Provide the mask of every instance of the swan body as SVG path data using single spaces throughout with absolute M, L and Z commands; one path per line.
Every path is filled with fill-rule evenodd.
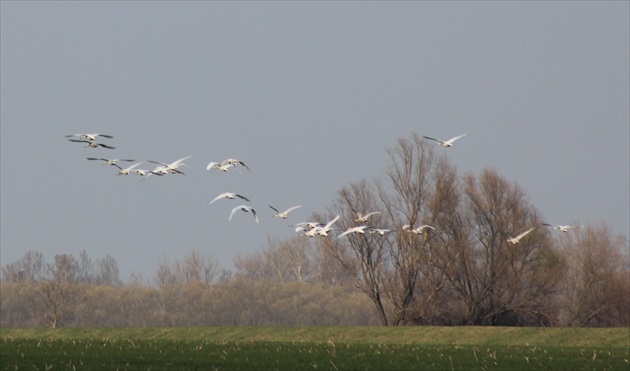
M 189 166 L 182 162 L 192 156 L 190 154 L 189 156 L 179 159 L 169 164 L 164 163 L 157 161 L 147 161 L 149 162 L 161 165 L 162 166 L 153 170 L 161 173 L 161 175 L 179 173 L 177 174 L 185 174 L 177 168 L 182 165 Z
M 216 169 L 221 171 L 223 172 L 227 172 L 230 168 L 234 166 L 235 165 L 229 164 L 224 164 L 216 162 L 211 162 L 207 165 L 206 170 L 211 171 Z
M 110 135 L 102 134 L 95 133 L 93 134 L 74 134 L 64 136 L 66 137 L 77 137 L 85 140 L 92 141 L 96 140 L 97 137 L 112 138 L 114 137 Z
M 96 148 L 100 146 L 101 147 L 109 149 L 114 149 L 116 148 L 102 143 L 98 143 L 90 140 L 84 140 L 72 139 L 68 139 L 69 141 L 73 142 L 88 143 L 83 147 L 87 147 Z
M 119 161 L 132 162 L 136 160 L 128 159 L 113 159 L 99 158 L 87 157 L 88 160 L 97 160 L 104 161 L 103 165 L 107 165 L 112 166 L 116 164 Z
M 542 225 L 550 227 L 555 230 L 556 230 L 567 233 L 569 229 L 573 228 L 577 228 L 580 226 L 564 225 L 556 225 L 545 223 L 541 223 Z
M 221 162 L 221 166 L 231 165 L 235 167 L 239 166 L 239 165 L 243 167 L 249 171 L 251 171 L 251 169 L 242 161 L 236 159 L 230 158 Z
M 359 226 L 350 228 L 338 236 L 338 238 L 340 238 L 347 235 L 351 233 L 364 234 L 365 234 L 365 229 L 368 228 L 367 226 L 363 225 L 364 226 Z
M 434 230 L 435 230 L 435 228 L 429 225 L 422 225 L 414 229 L 409 225 L 405 225 L 401 228 L 404 230 L 408 230 L 408 232 L 415 234 L 422 234 L 424 230 L 428 228 Z
M 370 234 L 372 234 L 376 233 L 382 236 L 383 236 L 388 233 L 392 232 L 392 230 L 388 229 L 379 228 L 375 228 L 369 227 L 368 229 Z
M 209 202 L 209 204 L 211 204 L 220 199 L 224 199 L 222 198 L 229 199 L 233 199 L 237 198 L 237 197 L 246 201 L 250 202 L 250 200 L 246 197 L 239 194 L 234 193 L 230 192 L 226 192 L 219 195 Z
M 140 162 L 125 168 L 123 168 L 116 164 L 114 164 L 112 165 L 120 169 L 117 175 L 128 175 L 133 169 L 143 163 L 141 162 Z
M 308 233 L 313 232 L 313 235 L 317 234 L 321 236 L 327 236 L 331 229 L 333 224 L 341 217 L 338 214 L 335 218 L 330 221 L 323 227 L 316 227 L 312 229 Z
M 282 219 L 286 219 L 288 215 L 288 213 L 296 209 L 301 207 L 301 205 L 294 206 L 289 208 L 284 211 L 280 211 L 274 207 L 270 205 L 267 205 L 277 213 L 273 216 L 276 217 L 278 217 Z
M 363 223 L 367 222 L 368 218 L 373 215 L 380 214 L 380 212 L 376 211 L 378 212 L 371 212 L 367 214 L 364 215 L 358 212 L 356 212 L 357 217 L 355 220 L 355 222 Z

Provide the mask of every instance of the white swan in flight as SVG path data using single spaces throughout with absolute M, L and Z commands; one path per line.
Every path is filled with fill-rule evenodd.
M 147 161 L 149 162 L 161 165 L 164 169 L 157 169 L 157 168 L 153 171 L 163 172 L 160 170 L 163 170 L 167 172 L 165 173 L 176 174 L 174 173 L 185 174 L 181 171 L 177 169 L 182 165 L 189 166 L 182 162 L 192 156 L 190 154 L 189 156 L 179 159 L 169 164 L 164 163 L 156 161 L 150 161 L 152 160 Z
M 252 208 L 248 206 L 244 205 L 241 205 L 236 207 L 232 210 L 230 215 L 228 221 L 231 221 L 232 218 L 237 211 L 250 212 L 251 212 L 257 224 L 258 222 L 259 224 L 259 220 L 257 216 L 256 211 Z
M 541 223 L 543 226 L 547 226 L 553 228 L 551 229 L 557 230 L 563 232 L 568 232 L 569 229 L 574 228 L 579 228 L 579 226 L 567 225 L 556 225 L 545 223 Z
M 322 227 L 323 225 L 322 223 L 318 222 L 301 222 L 290 226 L 295 227 L 304 227 L 310 229 L 317 227 Z
M 209 202 L 209 205 L 220 199 L 233 199 L 237 198 L 237 197 L 246 201 L 250 202 L 250 200 L 246 197 L 239 194 L 234 193 L 230 192 L 226 192 L 219 195 Z
M 302 222 L 292 225 L 289 226 L 291 227 L 295 227 L 295 232 L 299 234 L 300 233 L 304 234 L 303 235 L 317 227 L 321 228 L 322 226 L 323 228 L 323 224 L 318 222 Z
M 135 169 L 131 172 L 134 174 L 141 176 L 148 176 L 152 174 L 147 170 L 139 169 Z
M 403 230 L 408 230 L 408 232 L 415 234 L 422 234 L 425 229 L 428 228 L 434 230 L 435 230 L 435 228 L 429 225 L 422 225 L 414 229 L 409 225 L 407 224 L 402 227 Z
M 280 211 L 274 207 L 270 205 L 267 205 L 276 212 L 276 214 L 272 216 L 277 217 L 282 219 L 286 219 L 288 215 L 288 213 L 296 209 L 301 207 L 301 205 L 294 206 L 289 208 L 284 211 Z
M 522 233 L 515 237 L 511 237 L 507 239 L 507 242 L 511 243 L 515 245 L 519 243 L 521 239 L 532 231 L 534 230 L 534 228 L 530 228 L 530 229 Z
M 350 228 L 338 236 L 338 238 L 340 238 L 347 235 L 351 233 L 365 234 L 365 229 L 368 228 L 367 226 L 363 225 L 364 226 L 359 226 Z
M 341 217 L 338 214 L 334 219 L 330 221 L 323 227 L 315 227 L 313 228 L 309 231 L 304 234 L 311 237 L 312 237 L 316 235 L 325 236 L 327 236 L 331 229 L 333 224 Z
M 445 141 L 438 139 L 426 136 L 422 136 L 426 139 L 432 140 L 438 142 L 437 144 L 442 146 L 445 147 L 451 147 L 455 141 L 468 134 L 463 134 Z
M 211 171 L 216 169 L 221 171 L 223 172 L 227 172 L 230 168 L 234 166 L 235 165 L 230 164 L 226 164 L 224 165 L 220 163 L 216 162 L 211 162 L 207 165 L 206 170 Z
M 368 227 L 369 233 L 372 234 L 376 233 L 382 236 L 383 236 L 388 233 L 392 232 L 392 230 L 383 228 L 380 228 Z
M 151 174 L 161 176 L 169 174 L 169 171 L 167 167 L 162 165 L 158 165 L 155 169 L 150 171 L 149 174 L 150 176 Z
M 251 171 L 251 169 L 242 161 L 236 159 L 230 158 L 221 162 L 221 166 L 231 165 L 235 167 L 235 168 L 240 165 L 249 171 Z
M 112 165 L 120 169 L 117 175 L 128 175 L 133 169 L 143 163 L 141 162 L 134 164 L 126 168 L 123 168 L 116 164 L 114 164 Z
M 87 147 L 96 148 L 100 146 L 101 147 L 109 149 L 114 149 L 116 148 L 102 143 L 98 143 L 90 140 L 84 140 L 72 139 L 68 139 L 69 141 L 73 142 L 88 143 L 83 147 Z
M 104 161 L 103 165 L 107 165 L 112 166 L 116 164 L 116 163 L 120 161 L 131 162 L 136 161 L 132 159 L 113 159 L 99 158 L 87 157 L 87 160 L 97 160 Z
M 354 221 L 356 222 L 363 223 L 367 222 L 368 218 L 373 215 L 379 214 L 381 213 L 377 211 L 375 212 L 371 212 L 367 214 L 364 215 L 359 212 L 355 212 L 357 216 L 357 217 Z
M 95 133 L 93 134 L 74 134 L 64 136 L 66 137 L 77 137 L 85 140 L 92 141 L 96 140 L 97 137 L 112 138 L 114 137 L 110 135 L 102 134 Z

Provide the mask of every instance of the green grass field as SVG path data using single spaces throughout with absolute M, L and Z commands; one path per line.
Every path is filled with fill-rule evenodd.
M 630 328 L 594 329 L 475 327 L 340 327 L 213 327 L 207 328 L 70 329 L 2 329 L 0 339 L 0 370 L 233 370 L 256 369 L 303 370 L 448 370 L 471 369 L 490 370 L 517 369 L 630 370 Z

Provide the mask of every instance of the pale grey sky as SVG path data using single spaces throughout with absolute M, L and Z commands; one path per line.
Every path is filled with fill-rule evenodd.
M 306 220 L 312 212 L 323 212 L 341 187 L 360 179 L 383 176 L 387 162 L 386 149 L 411 132 L 447 139 L 468 132 L 448 153 L 461 174 L 493 168 L 506 178 L 519 184 L 550 224 L 608 222 L 616 233 L 629 234 L 629 128 L 630 124 L 629 49 L 629 2 L 13 2 L 1 1 L 1 264 L 16 260 L 29 250 L 42 251 L 49 261 L 57 253 L 79 254 L 84 248 L 94 260 L 110 254 L 118 261 L 123 280 L 133 271 L 151 278 L 161 257 L 177 259 L 195 249 L 219 259 L 224 267 L 231 268 L 233 256 L 266 247 L 268 236 L 284 239 L 294 235 L 288 224 Z M 84 159 L 93 156 L 170 162 L 191 154 L 185 176 L 152 177 L 141 183 L 136 176 L 115 177 L 115 169 Z M 226 221 L 237 201 L 206 203 L 226 190 L 248 195 L 262 220 L 258 225 L 246 213 Z M 115 138 L 103 140 L 116 150 L 82 148 L 81 144 L 68 142 L 63 135 L 83 132 L 112 134 Z M 205 165 L 230 157 L 241 159 L 252 168 L 252 173 L 208 173 Z M 302 204 L 286 221 L 274 218 L 266 203 L 282 208 Z

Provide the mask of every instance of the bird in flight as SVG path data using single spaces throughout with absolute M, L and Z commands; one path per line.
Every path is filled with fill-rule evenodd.
M 355 222 L 357 222 L 362 223 L 367 222 L 368 218 L 373 215 L 380 214 L 380 212 L 371 212 L 367 214 L 364 215 L 359 212 L 355 212 L 357 216 L 356 220 L 355 218 Z
M 534 228 L 530 228 L 530 229 L 522 233 L 515 237 L 511 237 L 507 239 L 507 242 L 514 244 L 514 245 L 519 243 L 521 239 L 532 231 L 533 231 Z
M 97 160 L 104 161 L 103 165 L 107 165 L 112 166 L 116 164 L 116 163 L 120 161 L 131 162 L 136 161 L 132 159 L 113 159 L 99 158 L 87 157 L 87 160 Z
M 214 162 L 210 162 L 207 166 L 206 170 L 211 171 L 216 169 L 221 171 L 226 172 L 232 167 L 235 166 L 231 164 L 227 164 L 223 165 L 222 163 Z
M 437 144 L 442 146 L 445 147 L 451 147 L 455 141 L 468 134 L 463 134 L 445 141 L 438 139 L 426 136 L 422 136 L 426 139 L 432 140 L 438 142 Z
M 74 134 L 64 136 L 66 137 L 77 137 L 85 140 L 92 141 L 96 140 L 97 137 L 112 138 L 114 137 L 110 135 L 102 134 L 95 133 L 93 134 Z
M 250 202 L 250 200 L 246 197 L 239 194 L 234 193 L 230 192 L 226 192 L 219 195 L 209 202 L 209 205 L 220 199 L 224 198 L 227 199 L 233 199 L 237 198 L 237 197 L 246 201 Z
M 138 163 L 134 164 L 126 168 L 123 168 L 116 164 L 114 164 L 112 165 L 120 169 L 117 175 L 128 175 L 133 169 L 143 163 L 141 162 Z
M 295 227 L 295 232 L 298 233 L 302 233 L 304 236 L 308 232 L 317 227 L 322 227 L 323 225 L 322 223 L 316 222 L 302 222 L 292 225 L 289 226 L 291 227 Z
M 177 173 L 181 174 L 185 174 L 177 168 L 182 165 L 184 165 L 189 166 L 182 162 L 192 156 L 190 155 L 188 156 L 180 159 L 173 162 L 169 164 L 161 163 L 163 162 L 153 161 L 149 160 L 148 162 L 158 164 L 162 166 L 162 168 L 159 167 L 154 170 L 155 171 L 162 173 L 163 172 L 173 174 Z
M 351 233 L 365 234 L 365 229 L 368 228 L 367 226 L 363 225 L 364 226 L 359 226 L 350 228 L 338 236 L 338 238 L 340 238 L 347 235 Z
M 311 231 L 305 232 L 305 235 L 310 237 L 314 237 L 315 235 L 328 236 L 328 231 L 329 233 L 332 228 L 332 226 L 340 217 L 338 214 L 334 219 L 328 222 L 324 227 L 318 226 L 315 227 L 310 230 Z
M 99 143 L 89 140 L 67 139 L 72 142 L 76 142 L 87 143 L 85 147 L 97 148 L 98 146 L 109 149 L 114 149 L 116 148 L 105 144 Z
M 392 230 L 388 229 L 380 228 L 368 227 L 367 229 L 369 230 L 370 234 L 372 234 L 376 233 L 382 236 L 383 236 L 388 233 L 392 232 Z
M 222 166 L 231 165 L 235 167 L 239 166 L 239 165 L 243 167 L 249 171 L 251 171 L 251 169 L 242 161 L 235 159 L 232 158 L 222 161 L 220 165 Z
M 141 176 L 148 176 L 152 174 L 147 170 L 139 169 L 135 169 L 131 172 L 134 174 Z
M 577 228 L 580 226 L 564 225 L 556 225 L 545 223 L 540 223 L 544 226 L 547 226 L 552 228 L 553 229 L 563 232 L 568 232 L 569 229 L 573 228 Z
M 259 224 L 259 220 L 257 216 L 256 211 L 252 208 L 248 206 L 244 205 L 241 205 L 236 207 L 232 210 L 230 215 L 228 221 L 231 221 L 232 218 L 237 211 L 250 212 L 251 212 L 257 224 L 258 222 Z
M 279 210 L 274 207 L 270 205 L 267 205 L 277 213 L 273 216 L 276 217 L 278 217 L 282 219 L 286 219 L 288 215 L 287 214 L 292 211 L 296 209 L 301 207 L 301 205 L 294 206 L 289 208 L 284 211 L 280 212 Z
M 408 230 L 408 232 L 415 234 L 422 234 L 425 229 L 428 228 L 435 230 L 435 228 L 429 225 L 422 225 L 414 229 L 409 225 L 405 225 L 401 228 L 404 230 Z

